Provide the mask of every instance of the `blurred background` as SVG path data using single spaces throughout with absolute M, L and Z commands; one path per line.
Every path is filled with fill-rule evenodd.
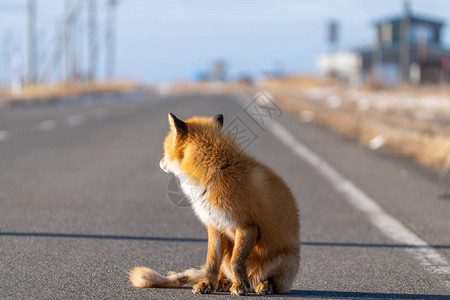
M 158 92 L 229 91 L 243 90 L 252 95 L 261 90 L 271 91 L 278 102 L 288 110 L 295 111 L 304 120 L 324 123 L 345 133 L 374 148 L 386 146 L 433 166 L 450 168 L 449 120 L 450 104 L 448 84 L 450 77 L 450 32 L 447 27 L 450 2 L 443 0 L 383 0 L 374 2 L 351 0 L 292 1 L 288 0 L 277 1 L 276 5 L 269 1 L 212 1 L 76 0 L 0 0 L 0 88 L 0 103 L 31 101 L 38 99 L 53 100 L 75 95 L 151 88 Z M 424 150 L 424 143 L 432 148 L 431 154 Z
M 432 67 L 448 68 L 450 33 L 446 27 L 450 2 L 443 0 L 390 1 L 364 2 L 354 0 L 280 1 L 275 5 L 270 1 L 208 1 L 78 0 L 1 0 L 0 5 L 1 70 L 0 79 L 3 85 L 9 85 L 14 79 L 26 83 L 48 83 L 72 80 L 128 79 L 140 82 L 158 83 L 177 80 L 195 80 L 205 77 L 215 62 L 223 62 L 226 67 L 226 79 L 230 80 L 245 76 L 256 79 L 263 75 L 279 75 L 292 73 L 315 74 L 327 73 L 336 59 L 340 62 L 342 70 L 335 70 L 339 75 L 351 77 L 348 63 L 358 64 L 351 80 L 364 80 L 371 69 L 392 82 L 393 77 L 397 82 L 408 79 L 415 81 L 437 80 Z M 397 56 L 399 52 L 409 55 L 401 63 Z M 405 49 L 399 49 L 408 40 L 410 53 Z M 320 57 L 324 53 L 335 53 L 333 57 Z M 404 64 L 401 71 L 395 66 Z M 408 62 L 410 71 L 405 70 Z M 419 78 L 422 73 L 429 75 Z
M 206 233 L 203 226 L 171 187 L 172 177 L 162 172 L 158 164 L 163 154 L 162 143 L 169 129 L 167 115 L 170 111 L 183 120 L 194 115 L 210 116 L 224 114 L 224 130 L 232 133 L 244 149 L 277 171 L 291 188 L 300 206 L 302 222 L 302 270 L 293 285 L 292 297 L 371 299 L 448 299 L 450 283 L 450 1 L 446 0 L 248 0 L 244 1 L 170 0 L 0 0 L 0 299 L 158 299 L 195 297 L 188 289 L 132 289 L 127 273 L 134 265 L 146 265 L 163 272 L 202 265 L 206 254 Z

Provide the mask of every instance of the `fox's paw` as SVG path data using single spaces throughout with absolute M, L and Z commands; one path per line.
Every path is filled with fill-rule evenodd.
M 232 285 L 232 282 L 229 280 L 225 278 L 221 279 L 219 279 L 217 291 L 220 292 L 229 292 Z
M 243 296 L 247 296 L 249 288 L 247 287 L 242 283 L 235 283 L 230 287 L 231 295 Z
M 271 283 L 267 280 L 266 281 L 260 282 L 254 291 L 258 294 L 273 294 L 273 287 Z
M 201 281 L 193 286 L 193 288 L 192 292 L 195 294 L 210 294 L 215 291 L 214 287 L 212 283 L 208 281 Z

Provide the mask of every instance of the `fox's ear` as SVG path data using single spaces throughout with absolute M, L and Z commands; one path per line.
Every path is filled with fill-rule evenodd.
M 187 127 L 186 123 L 176 117 L 174 114 L 170 113 L 168 114 L 168 118 L 171 130 L 177 134 L 177 135 L 181 135 L 187 133 Z
M 211 118 L 219 124 L 220 128 L 222 128 L 223 124 L 223 116 L 222 114 L 218 114 L 213 117 Z

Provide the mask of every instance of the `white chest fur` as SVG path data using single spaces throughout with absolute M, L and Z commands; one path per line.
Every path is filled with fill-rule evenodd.
M 204 224 L 209 224 L 219 229 L 226 230 L 230 229 L 234 229 L 237 227 L 235 221 L 228 213 L 223 210 L 212 205 L 208 199 L 209 194 L 207 188 L 200 185 L 196 182 L 190 179 L 187 174 L 180 173 L 176 175 L 180 181 L 181 186 L 184 193 L 190 200 L 194 210 L 197 215 Z

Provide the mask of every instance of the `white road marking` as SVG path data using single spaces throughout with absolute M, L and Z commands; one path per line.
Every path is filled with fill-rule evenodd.
M 450 264 L 446 257 L 441 254 L 424 240 L 398 220 L 387 212 L 373 199 L 356 186 L 354 183 L 347 179 L 330 165 L 293 136 L 287 129 L 276 121 L 272 120 L 267 126 L 267 129 L 286 146 L 290 149 L 300 158 L 316 169 L 318 173 L 324 177 L 336 190 L 344 195 L 346 200 L 354 207 L 364 213 L 369 219 L 373 225 L 387 237 L 401 244 L 411 245 L 411 248 L 404 249 L 409 253 L 429 272 L 433 274 L 446 275 L 450 275 Z M 248 98 L 244 96 L 238 96 L 234 98 L 245 108 L 248 104 Z M 440 276 L 449 290 L 450 288 L 450 280 L 445 276 Z
M 383 136 L 379 135 L 370 140 L 368 146 L 371 150 L 376 150 L 383 146 L 383 145 L 385 142 L 385 140 Z
M 83 123 L 84 119 L 82 115 L 74 115 L 67 118 L 67 123 L 68 125 L 73 127 L 81 125 Z
M 0 131 L 0 141 L 6 140 L 8 136 L 8 132 L 6 131 Z
M 41 121 L 38 125 L 38 130 L 41 131 L 49 131 L 54 129 L 56 124 L 54 120 L 44 120 L 46 121 Z

